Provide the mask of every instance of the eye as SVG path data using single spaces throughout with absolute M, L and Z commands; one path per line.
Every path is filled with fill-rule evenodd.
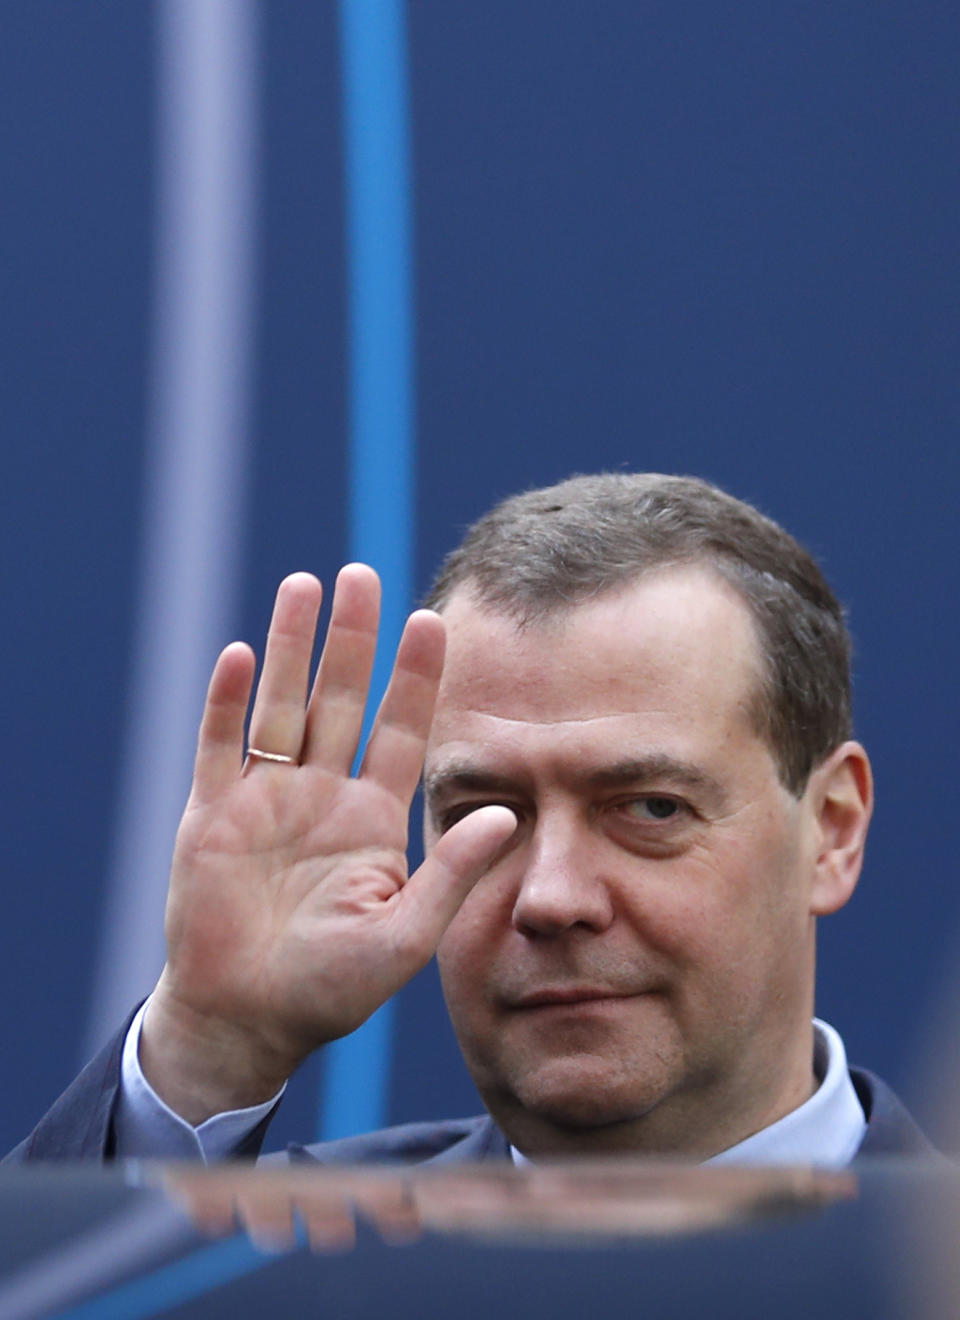
M 635 798 L 624 804 L 628 814 L 636 819 L 644 822 L 661 821 L 668 820 L 680 814 L 683 808 L 683 804 L 675 798 L 659 795 L 648 795 L 643 797 Z
M 444 833 L 471 811 L 473 807 L 460 805 L 460 806 L 432 812 L 434 824 L 439 833 Z

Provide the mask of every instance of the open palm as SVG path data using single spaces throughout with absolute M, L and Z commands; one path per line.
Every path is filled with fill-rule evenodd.
M 339 576 L 321 662 L 308 700 L 309 668 L 321 597 L 320 583 L 308 574 L 293 574 L 279 588 L 250 725 L 250 756 L 243 758 L 243 729 L 256 666 L 251 648 L 235 642 L 220 655 L 211 680 L 200 732 L 193 787 L 177 837 L 167 912 L 168 961 L 145 1021 L 140 1053 L 153 1084 L 173 1103 L 188 1093 L 209 1095 L 190 1116 L 265 1098 L 312 1049 L 354 1029 L 425 964 L 469 889 L 515 825 L 511 812 L 495 806 L 473 814 L 449 832 L 409 880 L 405 854 L 410 803 L 418 781 L 443 664 L 444 626 L 438 615 L 420 610 L 409 618 L 358 777 L 349 774 L 359 740 L 377 636 L 379 584 L 371 568 L 351 564 Z

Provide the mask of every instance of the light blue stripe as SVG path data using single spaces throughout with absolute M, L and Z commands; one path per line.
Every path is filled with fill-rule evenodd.
M 198 1250 L 186 1258 L 122 1285 L 110 1293 L 58 1314 L 54 1320 L 143 1320 L 164 1314 L 174 1307 L 199 1297 L 226 1283 L 255 1271 L 277 1260 L 276 1255 L 258 1252 L 246 1236 L 236 1236 L 223 1242 Z
M 170 864 L 170 847 L 190 784 L 198 724 L 212 661 L 236 629 L 250 471 L 250 424 L 258 189 L 259 9 L 254 0 L 158 0 L 156 7 L 156 201 L 149 394 L 137 613 L 106 900 L 83 1059 L 98 1051 L 134 1003 L 150 991 L 164 963 L 164 911 Z
M 411 195 L 404 0 L 340 0 L 349 321 L 349 557 L 374 565 L 384 585 L 381 632 L 364 737 L 389 676 L 393 653 L 412 601 L 414 436 Z M 359 1031 L 327 1048 L 318 1135 L 326 1140 L 383 1126 L 388 1114 L 393 1008 L 388 1003 Z

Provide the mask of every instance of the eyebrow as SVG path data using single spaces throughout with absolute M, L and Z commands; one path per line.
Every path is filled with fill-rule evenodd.
M 455 791 L 503 792 L 516 791 L 517 778 L 478 768 L 472 763 L 464 761 L 445 764 L 439 769 L 424 777 L 424 792 L 428 798 L 434 798 L 444 792 Z
M 653 752 L 642 756 L 626 758 L 584 775 L 581 781 L 592 788 L 609 789 L 654 782 L 672 784 L 706 793 L 718 802 L 726 801 L 726 792 L 718 780 L 700 767 L 662 752 Z M 505 793 L 516 792 L 521 782 L 519 778 L 477 766 L 474 762 L 463 760 L 446 763 L 424 778 L 424 789 L 428 799 L 434 799 L 445 793 L 463 791 Z
M 665 753 L 654 752 L 643 756 L 625 759 L 588 775 L 587 782 L 596 787 L 617 787 L 623 784 L 652 781 L 666 781 L 711 792 L 717 795 L 723 795 L 722 786 L 714 777 L 697 765 L 681 760 Z

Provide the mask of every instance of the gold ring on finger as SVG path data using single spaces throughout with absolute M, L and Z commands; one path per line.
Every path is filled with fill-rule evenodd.
M 278 753 L 269 752 L 250 746 L 247 750 L 243 770 L 247 769 L 251 761 L 262 761 L 270 763 L 297 766 L 301 763 L 296 757 Z

